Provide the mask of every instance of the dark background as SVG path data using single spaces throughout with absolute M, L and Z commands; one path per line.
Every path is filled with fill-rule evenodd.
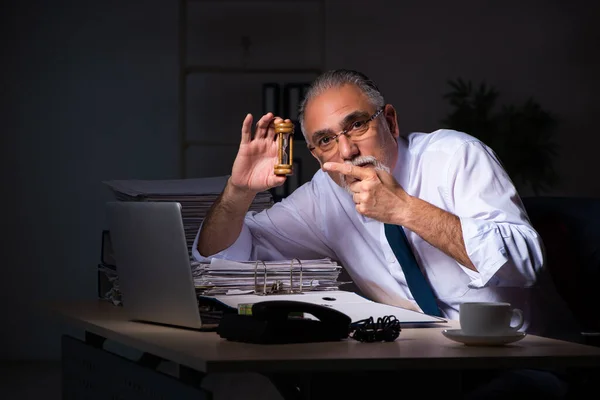
M 96 266 L 99 261 L 101 230 L 105 228 L 104 202 L 113 198 L 101 181 L 109 179 L 168 179 L 180 177 L 178 78 L 178 2 L 165 0 L 47 1 L 10 1 L 2 2 L 0 27 L 2 34 L 0 131 L 2 139 L 2 244 L 0 281 L 2 328 L 0 332 L 0 357 L 4 359 L 58 359 L 62 324 L 39 310 L 50 301 L 88 299 L 96 297 Z M 278 5 L 244 1 L 242 16 L 236 16 L 236 2 L 226 8 L 209 6 L 189 14 L 195 43 L 189 45 L 193 62 L 232 65 L 312 65 L 311 56 L 325 69 L 341 67 L 359 69 L 375 79 L 398 113 L 402 131 L 430 131 L 440 128 L 439 122 L 450 110 L 442 96 L 448 89 L 445 81 L 459 77 L 494 84 L 501 93 L 502 102 L 521 102 L 531 95 L 562 120 L 556 139 L 560 152 L 555 164 L 561 181 L 544 195 L 600 197 L 600 168 L 597 94 L 600 88 L 599 7 L 590 1 L 528 0 L 492 1 L 367 1 L 325 0 L 325 25 L 319 25 L 315 5 L 293 2 L 279 20 L 263 16 L 277 11 Z M 190 83 L 188 89 L 191 101 L 189 129 L 211 126 L 197 135 L 216 142 L 188 154 L 193 176 L 220 175 L 229 171 L 244 112 L 262 112 L 255 98 L 230 88 L 247 78 L 260 96 L 260 84 L 275 77 L 213 74 Z M 253 41 L 247 55 L 239 44 L 243 35 Z M 303 171 L 307 179 L 316 167 L 316 162 Z M 307 77 L 303 75 L 277 78 L 284 81 Z M 209 160 L 202 150 L 217 156 Z M 220 20 L 226 10 L 229 19 Z

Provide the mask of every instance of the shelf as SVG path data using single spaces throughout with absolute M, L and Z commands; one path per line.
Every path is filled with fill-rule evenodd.
M 214 141 L 206 141 L 190 140 L 192 141 L 186 141 L 182 146 L 186 149 L 191 147 L 204 146 L 229 147 L 238 147 L 240 144 L 240 142 L 234 143 L 226 143 Z M 294 135 L 294 143 L 298 143 L 305 144 L 304 136 L 300 134 L 299 137 L 295 137 L 298 135 Z
M 194 65 L 190 66 L 186 66 L 185 71 L 186 75 L 196 73 L 229 73 L 233 74 L 240 73 L 273 74 L 299 74 L 308 73 L 319 74 L 323 71 L 318 68 L 254 68 L 232 67 L 208 66 L 197 66 Z
M 242 120 L 234 122 L 212 111 L 214 101 L 209 94 L 217 92 L 231 115 L 239 114 L 241 119 L 248 110 L 240 110 L 239 104 L 242 98 L 249 104 L 250 112 L 257 117 L 262 110 L 255 108 L 264 103 L 264 93 L 249 87 L 257 81 L 262 84 L 270 83 L 308 82 L 325 71 L 326 0 L 179 0 L 178 25 L 178 89 L 178 112 L 180 163 L 181 179 L 191 174 L 206 173 L 217 174 L 230 171 L 229 159 L 233 162 L 239 148 L 239 126 Z M 287 36 L 274 33 L 269 21 L 278 21 L 281 15 L 294 18 L 295 23 L 285 27 Z M 264 9 L 272 18 L 267 18 L 258 28 L 248 14 L 264 15 Z M 294 44 L 286 58 L 279 53 L 277 45 L 282 42 Z M 252 33 L 252 54 L 248 49 L 250 45 L 242 39 Z M 301 132 L 295 142 L 305 142 Z M 217 121 L 204 121 L 210 117 L 224 119 Z M 214 34 L 222 33 L 218 41 L 214 41 Z M 213 136 L 206 132 L 225 132 Z M 276 57 L 270 65 L 267 60 Z M 294 60 L 300 61 L 298 66 Z
M 323 4 L 326 0 L 187 0 L 191 3 L 250 3 L 306 3 L 318 3 Z
M 185 149 L 194 146 L 217 146 L 224 147 L 235 146 L 239 146 L 240 144 L 239 142 L 235 143 L 226 143 L 215 141 L 205 141 L 192 140 L 188 141 L 185 141 L 183 145 Z M 240 139 L 241 141 L 241 136 Z

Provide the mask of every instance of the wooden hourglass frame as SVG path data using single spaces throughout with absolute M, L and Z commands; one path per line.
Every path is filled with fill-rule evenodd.
M 275 132 L 277 136 L 278 150 L 278 161 L 274 168 L 275 175 L 293 175 L 293 142 L 294 126 L 293 122 L 285 121 L 275 125 Z

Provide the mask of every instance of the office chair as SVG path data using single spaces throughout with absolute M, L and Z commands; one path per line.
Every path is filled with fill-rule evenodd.
M 600 274 L 600 199 L 592 198 L 558 197 L 526 197 L 522 199 L 533 226 L 541 236 L 546 252 L 547 267 L 557 290 L 567 304 L 580 326 L 582 338 L 581 342 L 589 345 L 600 346 L 600 297 L 597 293 Z M 569 369 L 566 377 L 569 382 L 569 392 L 566 399 L 586 398 L 589 391 L 596 388 L 600 373 L 599 368 L 585 369 Z
M 600 198 L 552 197 L 526 197 L 522 199 L 532 224 L 542 238 L 546 251 L 547 267 L 558 291 L 567 304 L 580 325 L 584 344 L 600 345 L 600 297 L 598 293 L 600 278 Z

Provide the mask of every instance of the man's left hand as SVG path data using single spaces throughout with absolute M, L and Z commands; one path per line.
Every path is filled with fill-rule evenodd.
M 381 222 L 401 225 L 403 220 L 403 215 L 407 209 L 411 197 L 405 191 L 390 173 L 370 167 L 359 167 L 351 164 L 328 162 L 322 166 L 327 171 L 341 173 L 346 177 L 355 178 L 354 182 L 350 183 L 349 188 L 352 193 L 352 197 L 358 212 L 363 215 Z

